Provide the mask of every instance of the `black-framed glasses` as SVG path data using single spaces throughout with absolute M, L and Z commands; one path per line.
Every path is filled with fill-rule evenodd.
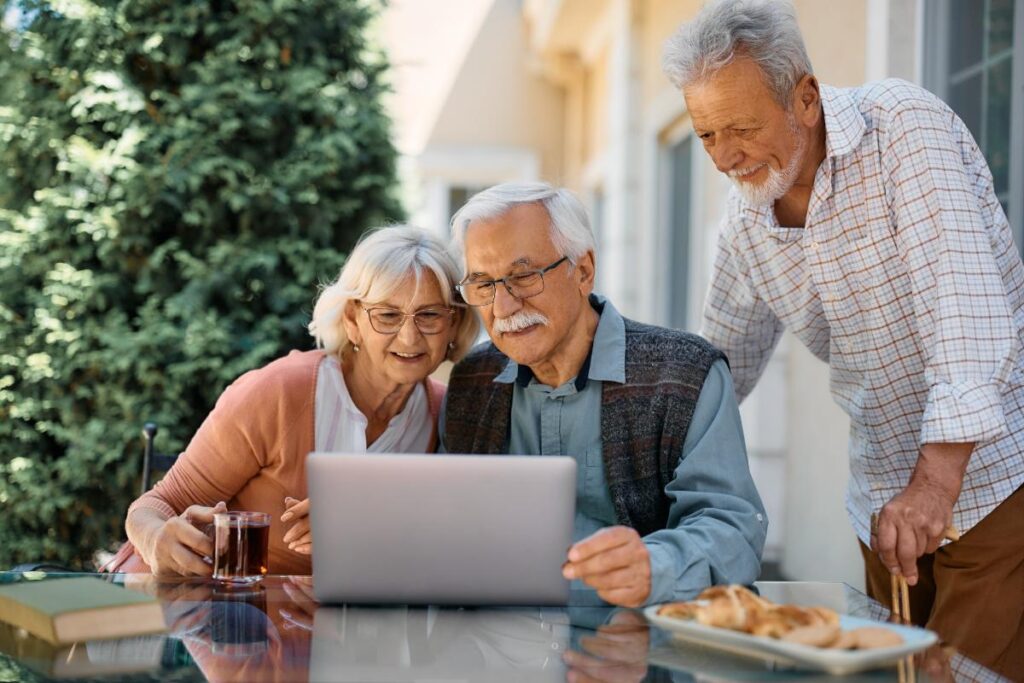
M 371 326 L 377 333 L 389 335 L 397 334 L 404 325 L 407 318 L 412 318 L 415 326 L 420 333 L 426 335 L 437 334 L 447 330 L 454 310 L 450 308 L 432 308 L 422 309 L 413 313 L 406 313 L 394 308 L 381 306 L 365 308 Z
M 501 283 L 510 295 L 518 299 L 525 299 L 538 295 L 544 291 L 544 274 L 556 268 L 569 258 L 563 255 L 560 259 L 541 269 L 516 273 L 499 279 L 489 280 L 464 281 L 457 285 L 457 289 L 466 303 L 471 306 L 478 307 L 490 305 L 494 300 L 497 284 Z

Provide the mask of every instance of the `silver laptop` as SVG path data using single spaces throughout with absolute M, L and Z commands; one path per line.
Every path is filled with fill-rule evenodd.
M 313 544 L 314 593 L 321 603 L 360 603 L 494 605 L 566 605 L 570 583 L 560 573 L 572 540 L 575 509 L 576 463 L 571 457 L 310 453 L 307 463 Z

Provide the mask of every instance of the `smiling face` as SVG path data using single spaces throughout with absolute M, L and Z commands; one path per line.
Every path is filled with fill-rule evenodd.
M 805 76 L 795 88 L 792 108 L 788 110 L 779 105 L 763 78 L 760 68 L 749 58 L 739 57 L 707 79 L 692 83 L 684 88 L 683 92 L 695 131 L 718 170 L 728 175 L 748 202 L 757 205 L 769 205 L 789 192 L 799 177 L 813 174 L 814 169 L 807 168 L 813 161 L 807 153 L 810 128 L 818 119 L 807 110 L 807 88 L 813 89 L 814 95 L 809 104 L 817 106 L 817 85 L 812 76 Z
M 544 274 L 544 289 L 540 294 L 524 299 L 514 298 L 501 283 L 496 284 L 493 304 L 477 308 L 490 337 L 500 351 L 518 363 L 534 368 L 550 364 L 558 367 L 575 361 L 569 349 L 572 339 L 586 324 L 585 313 L 592 310 L 587 299 L 593 289 L 594 263 L 592 254 L 588 252 L 574 266 L 568 260 Z M 551 240 L 549 215 L 542 204 L 520 204 L 497 218 L 473 222 L 465 234 L 466 281 L 490 280 L 547 267 L 563 257 Z
M 378 332 L 371 324 L 367 310 L 373 308 L 394 309 L 390 314 L 387 310 L 379 313 L 393 317 L 395 312 L 412 313 L 427 311 L 446 312 L 447 308 L 437 279 L 430 271 L 424 271 L 418 281 L 412 273 L 395 292 L 384 301 L 366 302 L 349 301 L 343 319 L 349 339 L 361 349 L 353 355 L 353 361 L 362 366 L 365 376 L 382 385 L 398 384 L 405 385 L 420 382 L 436 369 L 447 355 L 449 342 L 455 341 L 460 313 L 457 309 L 436 334 L 423 334 L 417 328 L 413 318 L 407 316 L 397 334 L 385 334 Z

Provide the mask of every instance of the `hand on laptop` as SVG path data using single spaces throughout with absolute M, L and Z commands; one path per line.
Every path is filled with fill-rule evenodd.
M 280 520 L 284 523 L 294 523 L 285 534 L 283 540 L 292 551 L 309 556 L 312 552 L 312 540 L 309 513 L 309 497 L 301 501 L 287 496 L 285 502 L 286 511 L 282 515 Z
M 568 579 L 579 579 L 588 586 L 595 589 L 599 597 L 611 604 L 629 607 L 640 607 L 649 595 L 651 587 L 651 574 L 649 553 L 638 532 L 630 527 L 614 526 L 602 529 L 575 544 L 570 548 L 567 561 L 563 567 L 563 575 Z

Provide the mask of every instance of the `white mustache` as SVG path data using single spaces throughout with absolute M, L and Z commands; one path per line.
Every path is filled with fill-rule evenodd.
M 495 318 L 493 325 L 494 330 L 499 333 L 507 333 L 520 331 L 534 325 L 546 325 L 550 322 L 544 315 L 537 312 L 519 311 L 510 316 L 503 318 Z

